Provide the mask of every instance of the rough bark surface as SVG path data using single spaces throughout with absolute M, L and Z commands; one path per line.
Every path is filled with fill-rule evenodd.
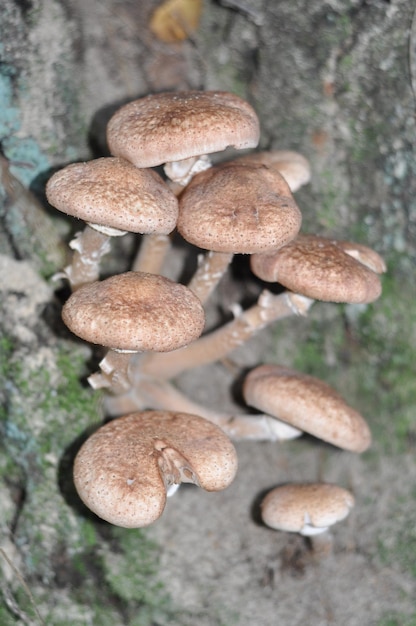
M 288 623 L 409 626 L 415 623 L 416 570 L 415 497 L 415 370 L 416 324 L 414 271 L 416 258 L 415 61 L 414 5 L 404 0 L 296 0 L 292 2 L 260 0 L 205 0 L 199 29 L 183 43 L 168 44 L 157 40 L 147 27 L 157 0 L 2 0 L 0 11 L 0 352 L 0 561 L 2 566 L 0 620 L 1 624 L 104 625 L 198 624 L 204 626 Z M 105 124 L 118 105 L 154 91 L 191 89 L 227 89 L 249 100 L 262 122 L 261 148 L 300 150 L 311 161 L 312 181 L 296 195 L 303 217 L 303 230 L 369 244 L 385 257 L 388 267 L 382 299 L 370 307 L 317 305 L 306 320 L 294 320 L 263 334 L 232 355 L 232 361 L 189 372 L 178 382 L 193 398 L 219 408 L 236 405 L 228 396 L 238 371 L 264 361 L 285 363 L 326 379 L 368 418 L 375 439 L 372 450 L 359 458 L 308 439 L 286 444 L 239 444 L 240 470 L 234 485 L 222 494 L 202 494 L 194 489 L 181 489 L 156 525 L 145 531 L 120 531 L 95 520 L 77 501 L 71 482 L 72 456 L 90 427 L 103 418 L 99 398 L 83 383 L 98 355 L 72 338 L 60 321 L 59 309 L 67 294 L 64 284 L 50 279 L 66 263 L 66 243 L 77 225 L 46 207 L 44 184 L 56 167 L 106 154 Z M 348 521 L 334 530 L 334 554 L 317 564 L 301 539 L 265 529 L 258 521 L 258 495 L 278 483 L 304 479 L 334 481 L 353 490 L 358 505 Z M 260 287 L 239 258 L 219 289 L 221 307 L 253 300 Z M 116 243 L 104 269 L 108 273 L 128 268 L 135 243 L 131 237 Z M 169 270 L 173 275 L 187 252 L 179 246 Z

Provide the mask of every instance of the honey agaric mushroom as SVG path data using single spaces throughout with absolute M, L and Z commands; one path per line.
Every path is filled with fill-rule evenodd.
M 187 91 L 181 92 L 153 94 L 126 104 L 117 111 L 110 120 L 107 129 L 107 139 L 110 152 L 114 155 L 124 157 L 141 169 L 165 164 L 165 171 L 170 179 L 186 185 L 195 172 L 205 169 L 210 165 L 206 155 L 233 147 L 237 149 L 252 148 L 257 146 L 259 139 L 259 122 L 255 111 L 248 103 L 232 93 L 217 91 Z
M 271 150 L 269 151 L 262 151 L 244 155 L 236 158 L 233 162 L 252 164 L 263 165 L 273 170 L 277 170 L 281 174 L 288 184 L 292 192 L 296 192 L 300 187 L 308 183 L 311 177 L 311 170 L 309 162 L 304 156 L 297 152 L 286 150 Z
M 72 332 L 86 341 L 112 349 L 100 365 L 108 379 L 95 375 L 90 381 L 94 387 L 112 385 L 110 376 L 115 370 L 122 389 L 129 386 L 126 373 L 131 352 L 154 350 L 160 352 L 174 350 L 196 339 L 202 332 L 205 321 L 204 311 L 198 298 L 186 287 L 161 276 L 136 272 L 126 272 L 104 280 L 84 285 L 72 294 L 63 307 L 62 316 L 64 322 Z
M 384 261 L 376 252 L 365 246 L 348 242 L 340 242 L 319 236 L 302 234 L 271 254 L 252 255 L 250 259 L 252 272 L 264 281 L 277 282 L 294 292 L 317 300 L 347 303 L 371 303 L 381 295 L 381 283 L 379 274 L 385 271 Z
M 334 484 L 324 483 L 293 483 L 279 486 L 271 490 L 262 501 L 260 506 L 262 519 L 266 525 L 276 530 L 298 533 L 311 539 L 312 547 L 316 556 L 321 557 L 327 555 L 332 549 L 332 539 L 328 529 L 348 516 L 355 503 L 353 495 L 349 491 Z
M 243 396 L 248 405 L 287 423 L 322 440 L 344 449 L 355 452 L 364 452 L 371 444 L 371 435 L 368 425 L 362 416 L 347 404 L 335 390 L 324 382 L 316 378 L 282 366 L 268 364 L 255 367 L 245 378 L 243 386 Z
M 59 210 L 83 220 L 88 224 L 83 233 L 70 243 L 75 252 L 72 265 L 65 270 L 74 290 L 81 285 L 98 279 L 99 260 L 109 249 L 108 241 L 110 236 L 123 235 L 127 232 L 155 235 L 166 235 L 173 231 L 176 225 L 178 210 L 177 198 L 157 173 L 151 170 L 140 170 L 124 159 L 110 157 L 69 165 L 54 174 L 47 183 L 46 192 L 49 203 Z
M 101 372 L 88 378 L 93 388 L 106 387 L 120 396 L 111 399 L 129 407 L 124 413 L 141 410 L 118 419 L 98 430 L 82 447 L 75 461 L 74 478 L 82 499 L 94 512 L 111 522 L 128 527 L 147 525 L 160 516 L 172 486 L 191 481 L 211 491 L 229 485 L 236 471 L 235 450 L 227 438 L 275 440 L 297 436 L 305 431 L 347 450 L 363 452 L 372 440 L 367 424 L 332 388 L 317 379 L 277 366 L 263 366 L 252 371 L 244 382 L 245 401 L 264 412 L 258 415 L 217 413 L 190 400 L 167 380 L 187 369 L 219 360 L 271 322 L 292 315 L 305 315 L 315 299 L 343 302 L 372 302 L 381 291 L 379 274 L 386 270 L 380 255 L 363 245 L 298 234 L 301 218 L 291 193 L 310 180 L 310 167 L 305 158 L 291 151 L 252 154 L 206 171 L 211 165 L 207 154 L 228 148 L 255 148 L 259 139 L 259 121 L 251 106 L 229 92 L 194 92 L 153 94 L 122 107 L 110 120 L 107 138 L 112 157 L 71 166 L 51 179 L 46 192 L 51 203 L 68 213 L 69 200 L 79 206 L 79 187 L 86 189 L 85 219 L 97 222 L 89 209 L 98 209 L 104 219 L 113 214 L 130 185 L 113 181 L 104 171 L 106 167 L 123 170 L 128 179 L 160 180 L 155 173 L 141 169 L 163 165 L 170 181 L 153 195 L 162 197 L 164 217 L 167 203 L 174 207 L 175 220 L 159 230 L 133 230 L 130 222 L 139 204 L 150 200 L 143 185 L 129 197 L 133 210 L 116 214 L 129 222 L 127 229 L 146 234 L 133 271 L 79 288 L 64 306 L 63 318 L 72 331 L 87 340 L 111 348 L 100 364 Z M 263 280 L 282 283 L 289 291 L 275 295 L 264 289 L 255 305 L 244 311 L 235 303 L 233 321 L 199 339 L 204 323 L 203 302 L 214 288 L 234 253 L 252 254 L 252 269 Z M 178 215 L 178 198 L 181 193 L 179 229 L 190 242 L 209 251 L 188 288 L 157 275 Z M 108 238 L 87 226 L 85 235 L 73 241 L 74 263 L 67 271 L 74 288 L 98 278 L 98 260 L 108 249 Z M 312 507 L 302 508 L 300 525 L 287 529 L 309 534 L 348 514 L 331 510 L 319 522 Z M 69 173 L 94 171 L 92 178 L 69 179 L 62 208 L 54 195 L 58 182 Z M 217 182 L 222 191 L 234 175 L 230 196 L 220 199 L 209 195 Z M 104 222 L 104 229 L 120 235 L 126 224 Z M 219 244 L 211 239 L 219 223 L 226 224 Z M 208 465 L 202 466 L 202 442 L 208 443 Z M 209 209 L 202 220 L 198 209 L 208 199 Z M 198 240 L 189 235 L 192 222 L 199 227 Z M 160 204 L 150 214 L 160 223 Z M 150 349 L 151 354 L 136 354 L 131 362 L 131 353 Z M 212 206 L 219 206 L 220 214 L 212 217 Z M 178 327 L 186 332 L 179 340 L 175 333 Z M 343 502 L 350 508 L 353 503 L 352 495 Z M 199 171 L 199 178 L 183 189 Z M 261 190 L 260 179 L 267 185 Z
M 160 518 L 165 506 L 167 490 L 173 485 L 183 482 L 192 483 L 208 491 L 219 491 L 229 486 L 235 477 L 237 466 L 236 452 L 231 442 L 218 427 L 195 415 L 165 411 L 146 411 L 135 413 L 113 420 L 97 430 L 83 445 L 77 454 L 74 465 L 74 482 L 81 499 L 98 516 L 114 525 L 130 528 L 147 526 Z
M 196 175 L 181 194 L 179 201 L 178 232 L 190 243 L 211 252 L 202 262 L 189 286 L 204 302 L 230 263 L 234 253 L 247 254 L 271 252 L 291 241 L 298 233 L 301 225 L 301 215 L 287 183 L 279 173 L 261 165 L 241 164 L 230 162 L 213 167 Z

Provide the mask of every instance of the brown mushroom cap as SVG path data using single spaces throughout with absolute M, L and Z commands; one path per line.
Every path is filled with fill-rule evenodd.
M 138 167 L 150 167 L 224 150 L 228 145 L 240 149 L 255 147 L 259 139 L 259 123 L 256 113 L 249 104 L 234 94 L 217 91 L 189 91 L 183 92 L 154 94 L 129 103 L 118 110 L 110 120 L 107 129 L 108 146 L 112 154 L 126 158 Z
M 138 272 L 127 272 L 99 281 L 84 285 L 71 295 L 63 307 L 62 316 L 64 322 L 73 333 L 87 341 L 117 350 L 140 351 L 150 350 L 163 352 L 177 349 L 196 339 L 202 332 L 204 325 L 204 311 L 199 299 L 186 287 L 161 276 Z
M 248 254 L 273 250 L 283 245 L 295 237 L 301 225 L 301 214 L 286 182 L 278 172 L 274 172 L 263 166 L 229 163 L 213 167 L 196 175 L 182 193 L 179 202 L 178 230 L 186 240 L 201 248 L 217 252 L 238 253 Z
M 364 245 L 347 241 L 340 240 L 336 241 L 336 245 L 342 249 L 347 254 L 378 274 L 385 273 L 387 268 L 383 258 L 374 250 Z
M 348 405 L 338 393 L 324 382 L 316 378 L 279 365 L 262 365 L 252 370 L 245 379 L 243 387 L 244 398 L 247 403 L 261 411 L 286 422 L 293 426 L 318 438 L 344 449 L 356 452 L 363 452 L 368 448 L 371 442 L 371 434 L 367 424 L 362 416 Z
M 178 212 L 178 203 L 176 197 L 158 174 L 151 170 L 140 170 L 124 159 L 108 157 L 87 162 L 71 164 L 54 174 L 47 183 L 46 192 L 49 203 L 59 210 L 90 223 L 126 231 L 145 234 L 168 234 L 175 228 Z
M 169 486 L 183 482 L 191 482 L 209 491 L 223 490 L 233 481 L 237 468 L 237 459 L 234 447 L 220 428 L 198 416 L 164 411 L 144 411 L 116 419 L 97 430 L 83 445 L 77 454 L 74 465 L 74 481 L 81 499 L 94 513 L 112 524 L 129 528 L 145 526 L 155 521 L 162 514 L 166 501 L 166 491 Z
M 253 255 L 250 260 L 252 270 L 255 275 L 268 282 L 277 282 L 294 292 L 318 300 L 348 303 L 369 303 L 377 299 L 381 293 L 381 283 L 378 272 L 385 269 L 384 263 L 377 253 L 364 246 L 346 242 L 340 242 L 313 235 L 299 235 L 274 253 L 261 255 Z
M 329 527 L 347 517 L 354 504 L 354 498 L 350 492 L 334 484 L 320 483 L 305 483 L 301 484 L 289 484 L 277 487 L 266 495 L 261 504 L 261 512 L 264 523 L 271 528 L 291 532 L 298 532 L 304 535 L 310 535 L 325 531 Z
M 272 150 L 268 151 L 261 151 L 237 157 L 234 161 L 240 163 L 264 165 L 270 169 L 274 169 L 281 174 L 288 184 L 292 192 L 296 191 L 302 186 L 308 183 L 311 177 L 311 170 L 309 162 L 304 156 L 297 152 L 286 150 Z

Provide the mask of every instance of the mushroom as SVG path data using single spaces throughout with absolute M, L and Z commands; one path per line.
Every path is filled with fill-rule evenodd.
M 313 235 L 300 234 L 286 245 L 270 254 L 255 254 L 250 258 L 251 268 L 255 275 L 268 282 L 277 282 L 294 292 L 317 300 L 348 303 L 369 303 L 377 299 L 381 292 L 381 283 L 379 274 L 386 270 L 384 261 L 376 252 L 365 246 L 348 242 L 338 241 Z
M 261 502 L 261 511 L 262 519 L 266 525 L 272 528 L 288 532 L 297 532 L 305 536 L 309 536 L 323 532 L 337 522 L 342 520 L 347 516 L 354 505 L 354 497 L 350 492 L 334 484 L 324 483 L 292 483 L 277 487 L 270 491 Z
M 259 122 L 254 109 L 245 101 L 234 94 L 220 91 L 186 91 L 181 92 L 153 94 L 126 104 L 117 111 L 110 120 L 107 129 L 107 139 L 110 152 L 116 156 L 122 156 L 140 168 L 146 168 L 165 164 L 165 171 L 168 177 L 183 186 L 187 184 L 194 173 L 210 166 L 206 155 L 215 152 L 222 151 L 231 146 L 237 149 L 256 147 L 259 139 Z
M 200 335 L 204 327 L 205 317 L 202 306 L 197 297 L 186 287 L 161 276 L 137 272 L 127 272 L 103 280 L 84 285 L 72 294 L 63 307 L 62 316 L 64 322 L 72 332 L 86 341 L 112 349 L 100 365 L 106 377 L 92 376 L 90 382 L 94 387 L 111 385 L 117 381 L 108 378 L 115 370 L 122 389 L 129 388 L 127 369 L 131 352 L 154 350 L 160 352 L 174 350 L 192 341 Z
M 173 485 L 183 482 L 192 483 L 208 491 L 221 491 L 231 484 L 237 471 L 237 459 L 235 449 L 227 437 L 219 428 L 200 417 L 190 414 L 165 411 L 143 411 L 115 419 L 97 430 L 80 448 L 74 463 L 74 482 L 81 499 L 97 515 L 112 524 L 128 528 L 142 527 L 151 524 L 160 517 L 165 507 L 167 491 Z
M 100 258 L 109 250 L 109 236 L 123 235 L 127 232 L 165 236 L 175 229 L 178 212 L 178 203 L 176 197 L 158 174 L 151 170 L 140 170 L 124 159 L 108 157 L 87 162 L 70 164 L 53 175 L 47 183 L 46 190 L 48 201 L 57 209 L 87 222 L 84 232 L 75 238 L 70 245 L 75 251 L 72 265 L 64 270 L 73 288 L 77 288 L 83 284 L 97 280 L 98 276 Z
M 234 253 L 247 254 L 271 252 L 291 241 L 297 235 L 301 225 L 301 215 L 287 183 L 279 173 L 261 165 L 254 165 L 235 162 L 230 162 L 213 167 L 196 175 L 181 194 L 179 201 L 179 212 L 177 228 L 184 239 L 196 246 L 211 251 L 210 255 L 204 259 L 189 286 L 201 299 L 205 301 L 230 263 Z
M 332 539 L 328 531 L 331 526 L 347 517 L 354 505 L 354 497 L 349 491 L 334 484 L 324 483 L 294 483 L 279 486 L 271 490 L 263 499 L 260 506 L 262 519 L 266 525 L 274 529 L 289 532 L 294 532 L 311 538 L 312 548 L 320 556 L 329 552 L 332 546 Z M 314 538 L 320 536 L 319 541 Z
M 302 186 L 308 183 L 311 177 L 311 169 L 308 160 L 301 154 L 295 151 L 283 150 L 267 150 L 244 155 L 235 159 L 234 162 L 241 163 L 263 165 L 271 169 L 279 172 L 285 179 L 293 194 Z
M 368 425 L 362 416 L 347 404 L 339 394 L 326 383 L 316 378 L 279 365 L 266 364 L 257 367 L 250 371 L 244 380 L 243 395 L 247 404 L 316 437 L 341 448 L 355 452 L 364 452 L 371 444 L 371 435 Z

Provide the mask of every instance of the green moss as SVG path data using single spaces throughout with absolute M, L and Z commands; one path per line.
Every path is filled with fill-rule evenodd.
M 157 569 L 158 547 L 146 537 L 145 532 L 139 529 L 129 530 L 114 528 L 112 534 L 120 550 L 118 554 L 109 554 L 105 556 L 110 561 L 106 576 L 109 583 L 114 592 L 125 600 L 136 600 L 148 603 L 158 592 L 161 586 L 154 579 Z M 136 567 L 140 562 L 140 568 Z
M 93 544 L 71 556 L 63 549 L 59 556 L 60 568 L 57 574 L 57 581 L 60 587 L 68 591 L 67 597 L 61 596 L 61 605 L 53 605 L 48 602 L 47 590 L 36 590 L 37 601 L 47 607 L 42 611 L 46 622 L 58 626 L 69 624 L 83 626 L 87 623 L 99 626 L 111 626 L 122 623 L 131 626 L 146 626 L 172 624 L 181 625 L 180 612 L 174 606 L 170 598 L 159 581 L 157 576 L 159 548 L 147 538 L 145 532 L 140 530 L 129 531 L 106 526 L 105 537 L 95 533 L 89 539 Z M 25 598 L 20 596 L 20 606 L 26 606 Z M 68 603 L 69 611 L 65 610 L 64 599 Z M 92 527 L 92 522 L 88 521 L 87 526 Z
M 367 403 L 373 404 L 378 418 L 373 420 L 373 430 L 382 446 L 383 450 L 398 453 L 407 450 L 415 445 L 416 427 L 414 420 L 414 408 L 416 404 L 416 388 L 414 384 L 416 377 L 416 364 L 414 357 L 416 342 L 416 310 L 414 305 L 416 294 L 414 284 L 409 284 L 404 290 L 401 277 L 389 275 L 383 281 L 383 294 L 376 306 L 368 308 L 360 318 L 354 330 L 355 336 L 363 347 L 362 352 L 368 368 L 361 367 L 362 381 L 360 388 L 365 395 Z
M 4 351 L 0 360 L 0 366 L 5 380 L 8 421 L 7 426 L 9 436 L 16 440 L 20 437 L 17 432 L 26 432 L 26 438 L 30 437 L 32 423 L 36 422 L 36 444 L 41 455 L 50 452 L 53 448 L 61 450 L 90 423 L 98 420 L 100 416 L 100 394 L 83 384 L 80 379 L 85 372 L 86 351 L 69 344 L 59 343 L 55 353 L 47 349 L 43 351 L 44 358 L 27 359 L 25 366 L 21 354 L 13 355 L 13 345 L 10 339 L 3 337 Z
M 71 478 L 73 442 L 100 418 L 99 395 L 79 381 L 86 373 L 85 364 L 89 351 L 59 340 L 53 347 L 42 346 L 35 357 L 24 358 L 12 339 L 4 335 L 0 342 L 1 351 L 0 370 L 3 375 L 0 390 L 4 394 L 6 409 L 2 426 L 3 442 L 11 462 L 2 464 L 2 474 L 9 464 L 24 471 L 18 477 L 26 494 L 15 535 L 16 543 L 24 545 L 23 556 L 25 576 L 46 622 L 58 626 L 66 624 L 83 626 L 87 622 L 99 626 L 111 626 L 116 623 L 144 626 L 155 624 L 182 623 L 172 618 L 179 614 L 157 577 L 159 548 L 148 540 L 144 532 L 109 528 L 106 524 L 105 538 L 101 534 L 102 527 L 81 508 L 75 494 Z M 47 592 L 36 586 L 38 580 L 54 580 L 62 595 L 51 604 Z M 30 601 L 23 589 L 17 589 L 16 602 L 20 609 L 32 617 L 33 612 Z
M 411 528 L 403 529 L 395 541 L 393 546 L 389 547 L 379 541 L 378 548 L 380 559 L 384 565 L 389 565 L 393 564 L 400 565 L 401 569 L 407 572 L 414 578 L 416 578 L 416 530 Z M 410 527 L 412 523 L 410 519 L 409 523 Z
M 353 68 L 354 60 L 352 55 L 351 54 L 347 54 L 342 57 L 339 62 L 339 70 L 349 72 Z
M 218 64 L 217 69 L 216 77 L 220 85 L 227 85 L 227 90 L 235 94 L 244 99 L 247 99 L 247 83 L 242 71 L 238 70 L 231 61 L 229 63 L 223 64 Z
M 14 350 L 14 343 L 12 339 L 6 335 L 2 335 L 0 338 L 0 381 L 4 379 L 8 376 L 9 370 L 9 360 Z
M 343 201 L 341 196 L 340 198 L 340 190 L 333 169 L 329 169 L 321 172 L 321 198 L 316 207 L 316 215 L 314 219 L 315 223 L 320 227 L 330 231 L 336 232 L 339 219 L 339 207 Z
M 377 621 L 377 626 L 416 626 L 416 613 L 410 616 L 407 616 L 401 613 L 391 612 L 384 617 L 378 622 Z
M 380 157 L 379 141 L 383 134 L 384 127 L 380 124 L 374 124 L 363 127 L 362 123 L 357 123 L 357 120 L 351 119 L 349 125 L 352 139 L 349 156 L 353 163 L 358 164 L 364 164 L 368 165 L 369 162 Z
M 15 617 L 13 617 L 10 611 L 4 606 L 0 606 L 0 623 L 4 626 L 16 626 L 16 621 Z
M 416 527 L 414 521 L 414 513 L 416 501 L 416 490 L 414 486 L 406 484 L 402 486 L 402 492 L 400 496 L 392 497 L 391 508 L 394 512 L 394 517 L 387 520 L 380 529 L 377 539 L 377 555 L 383 566 L 394 567 L 400 570 L 416 580 Z

